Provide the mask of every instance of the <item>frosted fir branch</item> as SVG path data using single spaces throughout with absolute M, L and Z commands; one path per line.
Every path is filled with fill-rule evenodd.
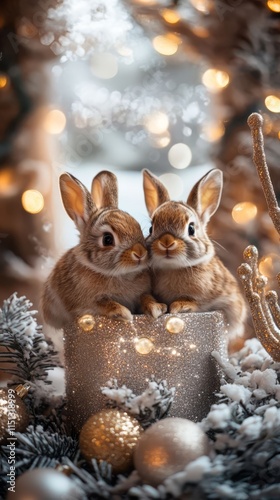
M 57 354 L 54 350 L 52 345 L 46 342 L 45 336 L 42 332 L 42 327 L 38 325 L 35 316 L 37 312 L 31 309 L 32 305 L 30 301 L 23 296 L 18 298 L 15 292 L 9 299 L 5 300 L 0 311 L 0 344 L 7 349 L 0 353 L 0 363 L 2 370 L 13 375 L 15 383 L 24 383 L 29 382 L 31 386 L 31 391 L 37 392 L 42 390 L 40 383 L 48 384 L 52 383 L 47 379 L 49 370 L 59 365 Z M 6 363 L 10 366 L 5 367 Z
M 228 361 L 224 359 L 216 352 L 212 353 L 225 375 L 225 379 L 221 386 L 219 395 L 223 403 L 227 403 L 232 412 L 237 412 L 236 406 L 239 406 L 240 412 L 244 414 L 244 418 L 249 415 L 257 414 L 261 415 L 265 413 L 266 409 L 272 406 L 280 407 L 280 386 L 279 382 L 280 374 L 280 363 L 275 363 L 265 350 L 257 339 L 251 339 L 246 341 L 244 347 Z
M 93 459 L 92 462 L 92 470 L 90 471 L 86 470 L 72 462 L 68 457 L 64 457 L 62 461 L 63 465 L 66 465 L 70 467 L 73 473 L 70 478 L 80 487 L 87 497 L 87 498 L 104 499 L 112 498 L 111 494 L 112 488 L 112 475 L 111 466 L 105 462 L 97 463 L 97 461 Z
M 152 376 L 148 383 L 148 387 L 141 395 L 137 396 L 134 394 L 132 390 L 123 385 L 119 388 L 117 379 L 111 379 L 107 382 L 106 386 L 101 388 L 102 394 L 107 397 L 109 406 L 117 407 L 123 409 L 136 418 L 144 428 L 150 425 L 154 422 L 167 416 L 174 398 L 175 392 L 175 388 L 168 389 L 167 384 L 165 380 L 156 380 Z
M 16 465 L 16 474 L 18 475 L 27 470 L 37 467 L 54 467 L 61 462 L 64 457 L 68 457 L 72 460 L 74 460 L 78 452 L 78 441 L 72 437 L 62 434 L 44 431 L 43 427 L 37 426 L 35 430 L 31 425 L 26 433 L 15 433 L 17 458 Z M 2 461 L 3 472 L 8 471 L 8 458 L 10 450 L 5 444 L 2 448 L 4 455 Z

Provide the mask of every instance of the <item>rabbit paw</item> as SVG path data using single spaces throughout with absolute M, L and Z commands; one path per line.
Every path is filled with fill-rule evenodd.
M 132 314 L 128 308 L 117 302 L 106 298 L 98 301 L 96 305 L 97 307 L 96 309 L 98 314 L 103 315 L 109 318 L 125 321 L 129 321 L 132 322 L 133 318 Z
M 198 307 L 196 303 L 192 301 L 184 300 L 180 300 L 172 302 L 169 309 L 170 313 L 174 314 L 177 313 L 181 313 L 194 312 L 198 310 Z
M 129 309 L 124 306 L 123 306 L 119 305 L 121 306 L 117 309 L 111 311 L 108 316 L 113 319 L 132 322 L 133 320 L 133 316 Z
M 142 312 L 145 314 L 149 315 L 156 319 L 160 316 L 167 312 L 167 306 L 166 304 L 157 302 L 155 298 L 151 295 L 145 294 L 140 298 Z
M 146 309 L 145 313 L 150 315 L 151 316 L 156 319 L 167 312 L 167 305 L 163 303 L 153 302 L 146 307 Z

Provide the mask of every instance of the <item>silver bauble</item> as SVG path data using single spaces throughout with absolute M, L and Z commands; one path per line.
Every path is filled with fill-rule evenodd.
M 17 478 L 13 491 L 10 484 L 9 494 L 8 492 L 7 500 L 21 500 L 25 499 L 40 500 L 82 500 L 84 497 L 82 490 L 68 477 L 62 473 L 50 468 L 37 468 L 26 472 Z
M 191 462 L 201 456 L 208 455 L 209 449 L 209 442 L 207 437 L 197 424 L 189 420 L 181 418 L 168 418 L 157 422 L 145 431 L 140 438 L 136 446 L 134 454 L 134 465 L 144 483 L 156 486 L 163 482 L 166 478 L 175 473 L 181 471 Z

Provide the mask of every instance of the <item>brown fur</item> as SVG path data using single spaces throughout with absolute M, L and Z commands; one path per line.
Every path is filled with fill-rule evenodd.
M 151 295 L 151 283 L 148 267 L 148 257 L 144 238 L 139 223 L 128 214 L 116 208 L 117 200 L 117 184 L 116 177 L 111 172 L 101 172 L 93 179 L 92 188 L 92 197 L 82 183 L 69 174 L 63 174 L 60 179 L 61 194 L 65 208 L 69 215 L 74 221 L 80 233 L 80 244 L 66 252 L 57 263 L 44 286 L 42 298 L 42 309 L 45 321 L 56 328 L 61 328 L 67 323 L 86 313 L 103 315 L 124 320 L 132 321 L 132 313 L 143 312 L 156 317 L 166 311 L 166 305 L 157 304 Z M 109 233 L 114 236 L 114 243 L 110 245 L 104 245 L 104 236 Z
M 245 302 L 235 279 L 215 254 L 214 246 L 207 234 L 206 229 L 207 223 L 218 207 L 222 188 L 222 179 L 218 170 L 213 170 L 202 178 L 193 188 L 186 203 L 170 201 L 168 196 L 159 203 L 159 198 L 156 193 L 159 188 L 160 181 L 148 171 L 144 171 L 144 179 L 150 179 L 144 182 L 144 193 L 146 184 L 149 188 L 149 196 L 145 197 L 148 210 L 152 217 L 152 233 L 146 240 L 148 245 L 151 269 L 153 294 L 157 300 L 167 304 L 171 313 L 219 310 L 223 311 L 228 325 L 229 334 L 241 335 L 243 333 L 246 310 Z M 190 223 L 194 229 L 194 235 L 191 230 Z

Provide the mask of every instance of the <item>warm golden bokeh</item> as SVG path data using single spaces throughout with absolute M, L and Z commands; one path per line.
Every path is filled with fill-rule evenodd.
M 229 75 L 226 71 L 219 70 L 214 68 L 210 68 L 203 73 L 202 77 L 202 81 L 205 86 L 211 91 L 218 91 L 224 88 L 228 85 L 230 80 Z
M 42 211 L 44 207 L 44 198 L 42 194 L 37 190 L 33 189 L 29 190 L 26 190 L 22 195 L 22 205 L 25 211 L 32 214 L 36 214 Z

